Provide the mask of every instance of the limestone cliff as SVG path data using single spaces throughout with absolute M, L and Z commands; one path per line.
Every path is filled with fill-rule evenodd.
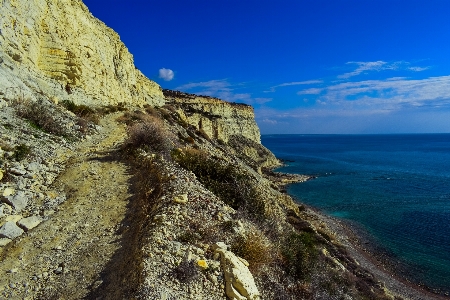
M 260 142 L 260 132 L 254 118 L 254 112 L 252 107 L 248 105 L 226 102 L 216 98 L 201 96 L 168 90 L 163 90 L 164 94 L 168 103 L 176 104 L 180 108 L 179 112 L 181 118 L 191 125 L 203 130 L 207 135 L 213 138 L 228 142 L 233 135 L 241 135 L 259 144 Z
M 145 77 L 134 65 L 132 56 L 120 39 L 118 34 L 90 14 L 87 7 L 79 0 L 0 0 L 0 98 L 10 99 L 19 96 L 50 99 L 54 101 L 63 100 L 70 100 L 78 104 L 96 105 L 113 104 L 124 102 L 135 105 L 149 104 L 159 106 L 164 104 L 164 99 L 159 85 Z

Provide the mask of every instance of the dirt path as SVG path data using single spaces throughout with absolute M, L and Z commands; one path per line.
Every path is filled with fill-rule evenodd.
M 122 142 L 126 135 L 125 126 L 116 122 L 117 113 L 105 117 L 101 122 L 102 130 L 90 139 L 80 143 L 72 153 L 59 153 L 59 159 L 68 161 L 66 171 L 55 181 L 54 188 L 60 191 L 64 190 L 68 198 L 50 218 L 1 251 L 0 256 L 0 298 L 15 299 L 73 299 L 90 298 L 100 286 L 105 286 L 104 278 L 108 277 L 108 266 L 125 256 L 131 246 L 127 236 L 127 207 L 133 196 L 130 188 L 132 177 L 131 167 L 119 159 L 115 150 Z

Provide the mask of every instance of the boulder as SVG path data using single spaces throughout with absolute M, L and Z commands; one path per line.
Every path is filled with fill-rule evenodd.
M 28 199 L 23 192 L 21 192 L 15 195 L 12 195 L 4 197 L 3 196 L 3 201 L 10 205 L 14 207 L 14 208 L 17 212 L 22 210 L 26 207 L 28 203 Z
M 227 296 L 231 299 L 242 300 L 255 300 L 260 299 L 260 295 L 258 290 L 255 284 L 254 279 L 247 266 L 243 262 L 240 258 L 235 255 L 230 251 L 225 250 L 221 248 L 217 247 L 215 252 L 220 254 L 221 264 L 223 270 L 226 283 L 226 292 Z
M 6 222 L 3 226 L 0 227 L 0 238 L 7 238 L 12 240 L 13 239 L 23 234 L 24 231 L 19 227 L 12 221 L 8 221 L 10 222 Z
M 17 225 L 27 232 L 28 231 L 34 228 L 39 225 L 42 221 L 42 220 L 40 217 L 36 216 L 30 216 L 32 217 L 24 218 L 17 222 Z

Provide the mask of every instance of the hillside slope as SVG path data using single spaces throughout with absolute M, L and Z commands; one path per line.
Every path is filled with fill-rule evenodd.
M 273 154 L 260 143 L 260 135 L 251 106 L 226 102 L 218 99 L 162 89 L 135 69 L 131 55 L 120 40 L 117 34 L 91 15 L 80 0 L 0 0 L 0 260 L 0 298 L 11 299 L 314 299 L 397 299 L 390 290 L 409 299 L 433 299 L 397 283 L 393 286 L 387 275 L 375 277 L 368 269 L 375 266 L 364 261 L 365 269 L 356 258 L 358 250 L 341 233 L 335 234 L 324 217 L 296 202 L 285 193 L 283 186 L 288 183 L 308 180 L 308 176 L 297 176 L 272 172 L 280 163 Z

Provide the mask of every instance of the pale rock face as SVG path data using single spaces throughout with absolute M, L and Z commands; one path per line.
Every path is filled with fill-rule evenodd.
M 0 98 L 10 99 L 21 97 L 37 98 L 43 97 L 52 101 L 70 100 L 76 103 L 96 106 L 109 104 L 113 105 L 122 102 L 141 106 L 145 104 L 160 106 L 164 104 L 164 98 L 159 85 L 145 77 L 134 65 L 132 56 L 115 32 L 90 14 L 86 6 L 79 0 L 0 0 Z
M 235 300 L 256 300 L 260 299 L 260 294 L 255 284 L 254 279 L 247 266 L 249 264 L 244 260 L 239 258 L 230 251 L 225 250 L 221 247 L 216 247 L 216 253 L 220 253 L 221 265 L 223 270 L 226 283 L 226 293 L 229 298 Z
M 247 105 L 231 103 L 215 98 L 204 97 L 181 93 L 177 94 L 173 93 L 166 93 L 166 101 L 178 104 L 182 107 L 178 112 L 181 118 L 191 125 L 199 129 L 203 129 L 208 136 L 215 139 L 220 139 L 227 143 L 231 136 L 236 135 L 241 135 L 259 144 L 260 142 L 260 131 L 254 119 L 254 111 L 252 107 Z

